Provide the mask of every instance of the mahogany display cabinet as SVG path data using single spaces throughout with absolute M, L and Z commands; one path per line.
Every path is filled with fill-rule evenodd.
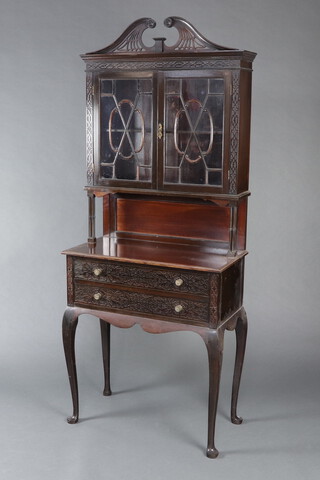
M 147 332 L 156 333 L 179 331 L 193 331 L 202 337 L 207 347 L 209 366 L 208 439 L 206 454 L 213 459 L 219 454 L 214 442 L 215 425 L 225 330 L 235 330 L 237 343 L 231 405 L 231 421 L 238 425 L 243 421 L 237 414 L 237 402 L 246 341 L 247 321 L 242 302 L 246 237 L 248 186 L 252 64 L 256 53 L 221 46 L 208 41 L 190 23 L 179 17 L 169 17 L 164 22 L 166 27 L 175 27 L 179 36 L 174 45 L 168 46 L 163 38 L 155 38 L 153 47 L 145 45 L 143 38 L 144 31 L 155 27 L 155 21 L 144 17 L 131 24 L 115 42 L 102 50 L 81 55 L 86 64 L 86 112 L 88 223 L 88 242 L 66 251 L 68 307 L 63 318 L 63 340 L 73 402 L 73 413 L 67 422 L 76 424 L 79 414 L 77 378 L 75 356 L 75 334 L 79 315 L 89 314 L 100 319 L 105 380 L 104 395 L 110 395 L 110 325 L 125 328 L 138 324 Z M 103 237 L 95 239 L 95 200 L 98 196 L 103 202 Z

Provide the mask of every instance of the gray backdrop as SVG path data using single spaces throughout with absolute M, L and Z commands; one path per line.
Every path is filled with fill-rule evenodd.
M 320 4 L 318 0 L 160 0 L 87 0 L 1 0 L 0 11 L 1 230 L 0 417 L 0 479 L 10 480 L 137 479 L 141 480 L 213 478 L 234 479 L 317 479 L 320 465 L 320 429 L 319 214 L 320 143 L 319 46 Z M 71 402 L 61 343 L 60 322 L 66 303 L 65 260 L 59 251 L 86 241 L 85 149 L 85 67 L 78 54 L 101 48 L 112 42 L 133 20 L 148 15 L 156 20 L 159 28 L 149 36 L 163 35 L 162 22 L 169 15 L 183 16 L 213 42 L 259 53 L 254 63 L 250 199 L 245 294 L 250 331 L 239 408 L 246 421 L 242 426 L 231 425 L 228 419 L 234 348 L 234 333 L 227 333 L 217 428 L 217 446 L 222 453 L 216 461 L 205 458 L 207 407 L 207 358 L 201 338 L 188 332 L 152 336 L 136 327 L 130 330 L 112 329 L 112 385 L 115 395 L 107 399 L 101 395 L 102 371 L 98 321 L 83 316 L 78 329 L 77 348 L 82 422 L 72 427 L 64 419 L 71 411 Z M 165 35 L 174 37 L 174 32 L 166 30 Z

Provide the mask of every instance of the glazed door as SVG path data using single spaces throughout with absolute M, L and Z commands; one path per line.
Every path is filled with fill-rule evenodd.
M 153 188 L 155 174 L 152 162 L 154 155 L 153 129 L 154 105 L 154 80 L 151 74 L 122 75 L 116 77 L 108 76 L 99 76 L 96 83 L 98 91 L 96 109 L 97 114 L 95 122 L 98 128 L 99 134 L 94 136 L 96 140 L 95 149 L 96 153 L 95 170 L 97 183 L 101 185 L 115 185 L 128 187 Z
M 230 81 L 228 73 L 220 72 L 208 72 L 185 76 L 174 73 L 167 73 L 163 80 L 164 104 L 164 132 L 162 186 L 165 190 L 197 191 L 207 191 L 220 193 L 227 191 L 228 173 L 228 133 L 230 102 Z

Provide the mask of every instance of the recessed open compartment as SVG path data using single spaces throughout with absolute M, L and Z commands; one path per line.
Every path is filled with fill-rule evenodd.
M 162 243 L 181 244 L 207 246 L 222 254 L 234 254 L 239 250 L 245 250 L 245 232 L 247 209 L 247 196 L 230 200 L 205 200 L 190 198 L 174 198 L 116 193 L 118 194 L 104 194 L 103 199 L 103 235 L 119 239 L 140 240 Z

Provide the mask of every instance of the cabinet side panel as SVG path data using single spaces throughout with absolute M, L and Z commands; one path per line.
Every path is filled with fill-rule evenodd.
M 250 146 L 250 133 L 251 111 L 251 80 L 252 76 L 251 71 L 241 71 L 240 76 L 240 118 L 239 127 L 240 125 L 239 134 L 239 154 L 238 177 L 238 182 L 237 189 L 238 193 L 249 189 L 249 168 Z
M 221 303 L 221 321 L 225 320 L 235 312 L 242 306 L 243 288 L 244 259 L 242 259 L 223 272 L 222 277 L 222 285 L 221 290 L 222 294 Z
M 193 204 L 169 202 L 151 201 L 147 201 L 132 199 L 118 199 L 117 212 L 117 227 L 118 231 L 154 235 L 173 236 L 177 237 L 196 238 L 221 242 L 229 242 L 230 212 L 228 208 L 211 205 Z

